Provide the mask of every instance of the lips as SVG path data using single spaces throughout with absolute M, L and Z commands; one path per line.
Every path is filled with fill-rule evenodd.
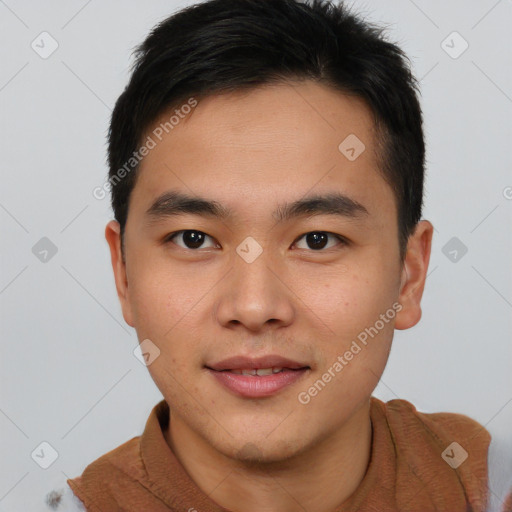
M 296 383 L 309 373 L 310 367 L 306 364 L 276 355 L 271 355 L 258 358 L 251 358 L 244 356 L 236 356 L 205 366 L 214 379 L 226 389 L 240 397 L 247 398 L 260 398 L 269 397 Z
M 215 371 L 252 370 L 275 369 L 283 369 L 296 370 L 308 368 L 310 367 L 306 364 L 276 355 L 269 355 L 256 358 L 252 358 L 245 356 L 236 356 L 211 364 L 206 365 L 207 368 Z

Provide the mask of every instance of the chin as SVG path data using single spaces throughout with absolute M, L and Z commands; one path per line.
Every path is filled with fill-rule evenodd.
M 297 443 L 291 443 L 281 439 L 277 444 L 272 442 L 264 438 L 260 441 L 242 441 L 236 446 L 231 446 L 227 452 L 222 450 L 226 456 L 241 463 L 245 466 L 251 467 L 258 466 L 278 465 L 284 463 L 297 456 L 301 451 L 298 447 Z

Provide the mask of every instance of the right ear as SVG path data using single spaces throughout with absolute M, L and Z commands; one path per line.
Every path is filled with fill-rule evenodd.
M 121 304 L 123 316 L 128 325 L 134 327 L 131 305 L 129 298 L 129 290 L 126 269 L 126 265 L 123 259 L 121 244 L 120 226 L 117 221 L 113 220 L 106 225 L 105 233 L 105 237 L 109 246 L 111 255 L 111 261 L 113 269 L 117 293 Z

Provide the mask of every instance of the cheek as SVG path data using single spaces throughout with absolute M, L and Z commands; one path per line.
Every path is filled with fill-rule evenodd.
M 319 367 L 322 373 L 330 368 L 336 375 L 335 381 L 323 398 L 326 406 L 339 399 L 340 394 L 347 398 L 351 396 L 355 400 L 366 393 L 370 393 L 377 383 L 386 364 L 393 336 L 396 311 L 392 307 L 395 302 L 393 281 L 395 276 L 390 272 L 384 272 L 382 266 L 374 262 L 364 264 L 361 260 L 358 264 L 348 265 L 342 270 L 325 275 L 325 270 L 314 275 L 304 272 L 302 278 L 304 284 L 307 275 L 308 287 L 302 288 L 302 293 L 309 310 L 308 316 L 318 327 L 315 337 L 317 342 Z M 343 357 L 342 370 L 337 373 L 333 367 L 339 356 Z M 309 296 L 304 293 L 308 288 L 311 292 Z
M 197 327 L 205 324 L 199 319 L 205 304 L 204 296 L 212 285 L 204 278 L 202 272 L 188 273 L 180 272 L 166 264 L 138 260 L 138 266 L 132 259 L 133 267 L 132 273 L 136 278 L 130 282 L 130 295 L 136 331 L 140 342 L 148 338 L 160 350 L 158 358 L 147 368 L 160 390 L 176 389 L 176 384 L 173 376 L 183 384 L 188 381 L 189 367 L 200 363 L 197 343 L 190 342 L 201 337 Z
M 182 329 L 189 319 L 193 318 L 196 313 L 194 308 L 200 303 L 202 297 L 208 289 L 208 282 L 198 277 L 200 273 L 186 274 L 159 261 L 139 261 L 135 260 L 133 266 L 133 279 L 129 279 L 130 299 L 133 311 L 136 329 L 144 332 L 148 331 L 147 337 L 153 336 L 158 338 L 164 336 L 177 325 Z
M 303 272 L 297 276 L 296 282 L 300 284 L 297 294 L 310 311 L 330 330 L 330 334 L 339 336 L 343 339 L 357 334 L 359 330 L 371 325 L 392 305 L 394 296 L 393 277 L 389 272 L 382 272 L 378 266 L 352 266 L 348 265 L 342 268 L 327 272 L 323 269 L 316 272 Z

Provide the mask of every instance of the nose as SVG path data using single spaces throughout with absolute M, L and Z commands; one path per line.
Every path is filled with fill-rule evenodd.
M 264 251 L 261 255 L 253 261 L 249 263 L 241 257 L 236 257 L 232 268 L 218 289 L 218 296 L 215 310 L 218 322 L 224 327 L 246 329 L 253 332 L 279 328 L 291 324 L 295 316 L 294 295 L 287 280 L 286 271 L 269 258 Z

